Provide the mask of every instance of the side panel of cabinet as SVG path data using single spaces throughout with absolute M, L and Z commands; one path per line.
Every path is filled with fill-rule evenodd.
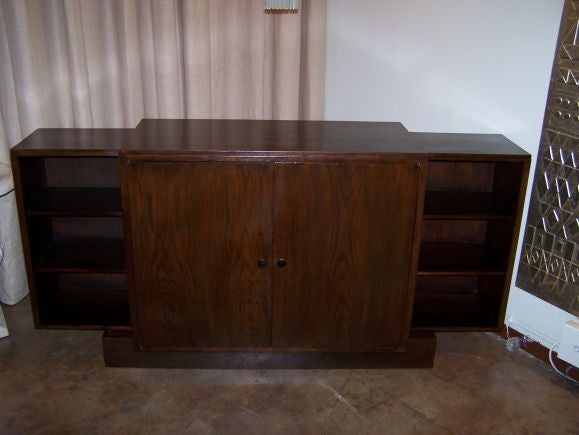
M 274 258 L 286 259 L 286 266 L 274 272 L 273 301 L 273 346 L 280 348 L 344 350 L 396 350 L 404 346 L 408 334 L 410 318 L 409 306 L 412 302 L 411 277 L 415 263 L 413 252 L 421 184 L 420 167 L 417 162 L 377 163 L 348 163 L 277 164 L 275 174 L 274 248 Z
M 123 159 L 122 174 L 123 200 L 127 230 L 133 333 L 138 350 L 184 350 L 208 348 L 259 348 L 271 346 L 271 267 L 258 268 L 259 258 L 270 259 L 272 234 L 272 198 L 273 170 L 271 165 L 216 162 L 160 162 Z

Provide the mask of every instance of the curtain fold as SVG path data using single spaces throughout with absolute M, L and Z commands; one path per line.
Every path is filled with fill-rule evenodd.
M 303 0 L 299 13 L 273 14 L 264 12 L 262 0 L 0 0 L 0 161 L 9 165 L 9 149 L 37 128 L 57 127 L 98 128 L 134 127 L 141 118 L 323 119 L 324 86 L 326 0 Z M 0 298 L 12 304 L 23 296 L 22 285 L 15 286 Z M 11 206 L 4 206 L 0 213 L 16 222 L 16 212 L 12 199 Z M 14 262 L 22 256 L 21 246 L 14 245 L 7 254 Z M 20 277 L 10 277 L 25 282 L 23 272 Z
M 299 13 L 273 14 L 263 12 L 263 0 L 0 0 L 0 107 L 3 127 L 0 136 L 0 161 L 8 163 L 8 149 L 39 127 L 132 127 L 143 117 L 182 118 L 321 119 L 323 114 L 326 0 L 302 1 Z

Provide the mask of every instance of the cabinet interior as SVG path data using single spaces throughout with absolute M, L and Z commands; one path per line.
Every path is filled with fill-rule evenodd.
M 36 285 L 40 290 L 37 294 L 38 314 L 39 320 L 43 327 L 85 329 L 102 329 L 129 328 L 129 307 L 127 295 L 126 274 L 82 273 L 67 273 L 51 272 L 49 273 L 37 273 L 36 278 Z
M 39 326 L 51 327 L 100 329 L 128 328 L 130 324 L 128 304 L 118 161 L 118 157 L 27 157 L 19 157 L 23 201 L 29 238 L 28 248 L 35 282 Z M 504 295 L 509 279 L 507 275 L 523 167 L 521 162 L 448 160 L 428 162 L 425 198 L 412 327 L 427 330 L 495 329 L 499 324 Z
M 29 252 L 36 289 L 39 326 L 73 328 L 94 329 L 129 326 L 129 320 L 119 181 L 118 161 L 116 157 L 24 157 L 19 159 L 22 182 L 22 193 L 29 237 Z
M 456 330 L 478 328 L 494 328 L 497 324 L 504 284 L 504 276 L 482 275 L 423 275 L 417 277 L 416 289 L 413 318 L 413 327 L 418 328 L 441 330 Z
M 459 161 L 431 161 L 428 166 L 422 233 L 414 303 L 413 328 L 440 330 L 456 330 L 476 328 L 487 329 L 496 329 L 501 321 L 500 317 L 505 291 L 510 278 L 507 274 L 509 264 L 523 165 L 517 162 Z

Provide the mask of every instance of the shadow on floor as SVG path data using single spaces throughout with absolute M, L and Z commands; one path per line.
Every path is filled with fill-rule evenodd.
M 150 434 L 188 433 L 347 434 L 530 433 L 577 434 L 579 426 L 579 390 L 557 376 L 548 366 L 520 351 L 511 354 L 505 350 L 504 341 L 493 334 L 473 333 L 440 333 L 434 369 L 351 370 L 235 370 L 119 369 L 105 367 L 102 360 L 100 332 L 35 330 L 32 325 L 29 302 L 25 301 L 14 307 L 3 307 L 12 336 L 0 341 L 0 434 L 107 434 L 127 433 Z

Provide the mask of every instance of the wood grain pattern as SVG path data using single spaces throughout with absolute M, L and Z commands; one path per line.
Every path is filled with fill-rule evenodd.
M 271 346 L 270 302 L 271 268 L 259 268 L 257 262 L 261 257 L 271 260 L 272 220 L 272 188 L 273 174 L 271 166 L 256 164 L 150 162 L 129 162 L 123 180 L 130 219 L 131 253 L 133 260 L 133 282 L 135 289 L 131 303 L 135 305 L 133 325 L 136 329 L 136 340 L 141 349 L 156 350 L 182 350 L 198 348 L 258 348 Z
M 411 292 L 408 288 L 419 184 L 419 165 L 415 162 L 391 164 L 343 164 L 321 163 L 315 164 L 275 165 L 274 258 L 287 258 L 287 266 L 274 272 L 273 301 L 273 347 L 281 348 L 352 350 L 371 349 L 396 349 L 404 345 L 407 337 L 402 337 L 402 332 L 410 319 L 406 314 L 406 304 Z
M 494 134 L 462 134 L 416 133 L 409 132 L 399 123 L 376 122 L 243 120 L 170 120 L 148 119 L 142 121 L 136 129 L 39 129 L 22 141 L 14 150 L 19 156 L 117 156 L 120 150 L 134 151 L 191 153 L 202 152 L 256 155 L 284 155 L 290 153 L 378 154 L 423 156 L 449 158 L 462 155 L 475 159 L 480 155 L 484 159 L 493 156 L 497 159 L 529 158 L 528 154 L 503 136 Z
M 434 161 L 429 163 L 428 169 L 427 188 L 428 192 L 435 191 L 488 192 L 492 190 L 493 178 L 495 166 L 493 162 L 452 161 Z

